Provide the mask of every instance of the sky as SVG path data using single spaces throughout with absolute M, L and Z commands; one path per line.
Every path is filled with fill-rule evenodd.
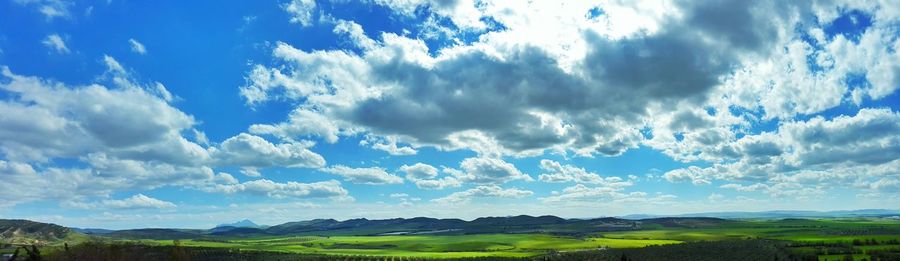
M 416 0 L 132 1 L 6 0 L 0 8 L 0 218 L 22 218 L 77 227 L 124 228 L 153 227 L 203 228 L 244 219 L 267 225 L 318 218 L 361 218 L 430 217 L 471 219 L 484 216 L 553 215 L 570 218 L 725 211 L 896 209 L 900 204 L 900 8 L 890 0 L 754 1 L 546 1 Z

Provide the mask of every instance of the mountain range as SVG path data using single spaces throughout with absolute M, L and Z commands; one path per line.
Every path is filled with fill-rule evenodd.
M 211 229 L 189 229 L 149 228 L 118 230 L 69 228 L 57 225 L 24 220 L 0 220 L 0 243 L 52 242 L 86 234 L 115 238 L 148 239 L 186 239 L 223 236 L 232 237 L 274 236 L 281 235 L 320 235 L 324 236 L 345 235 L 388 235 L 441 234 L 446 235 L 500 233 L 542 233 L 576 235 L 605 231 L 634 230 L 652 226 L 701 228 L 725 225 L 738 219 L 817 218 L 821 217 L 842 218 L 869 217 L 900 217 L 900 211 L 876 209 L 866 210 L 834 211 L 821 212 L 813 211 L 723 212 L 688 214 L 673 216 L 633 215 L 618 217 L 605 217 L 585 219 L 567 219 L 554 216 L 531 216 L 525 215 L 501 217 L 483 217 L 468 221 L 460 219 L 441 219 L 424 217 L 408 218 L 380 219 L 373 220 L 362 218 L 339 221 L 334 219 L 317 219 L 284 223 L 273 226 L 263 226 L 247 220 L 219 225 Z

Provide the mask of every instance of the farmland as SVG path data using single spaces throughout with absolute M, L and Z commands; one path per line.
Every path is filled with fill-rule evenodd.
M 598 238 L 577 238 L 536 234 L 486 234 L 482 235 L 464 235 L 392 236 L 343 236 L 323 237 L 311 236 L 253 239 L 242 239 L 215 241 L 195 240 L 182 240 L 177 242 L 186 247 L 213 247 L 252 250 L 276 251 L 311 254 L 358 255 L 383 256 L 438 257 L 475 257 L 488 256 L 511 257 L 526 257 L 544 254 L 550 251 L 567 251 L 606 248 L 637 248 L 651 245 L 676 244 L 682 242 L 676 240 L 654 239 L 647 240 Z M 175 241 L 170 240 L 142 241 L 149 244 L 172 245 Z
M 851 258 L 858 260 L 889 259 L 900 255 L 900 220 L 884 218 L 749 219 L 737 220 L 710 218 L 662 218 L 635 220 L 608 218 L 586 220 L 564 219 L 548 216 L 540 217 L 519 216 L 515 217 L 477 219 L 472 221 L 428 219 L 356 220 L 339 221 L 325 220 L 293 222 L 266 228 L 219 228 L 211 230 L 157 229 L 126 230 L 97 235 L 71 233 L 52 243 L 45 244 L 46 253 L 61 253 L 60 241 L 87 246 L 91 255 L 103 248 L 113 252 L 128 249 L 133 252 L 152 251 L 145 256 L 164 256 L 173 251 L 220 258 L 288 259 L 288 257 L 321 258 L 354 257 L 375 260 L 379 258 L 413 258 L 436 259 L 471 258 L 513 258 L 555 257 L 564 260 L 580 260 L 586 255 L 602 257 L 598 260 L 618 260 L 619 255 L 638 256 L 650 261 L 657 255 L 683 255 L 687 257 L 702 257 L 704 249 L 719 248 L 726 252 L 742 253 L 744 260 L 759 258 L 840 260 Z M 51 230 L 57 234 L 64 230 Z
M 644 226 L 634 230 L 602 231 L 576 235 L 536 233 L 511 234 L 507 233 L 426 235 L 345 235 L 323 236 L 310 235 L 247 237 L 209 237 L 179 240 L 137 240 L 143 244 L 169 246 L 176 244 L 185 247 L 221 248 L 257 251 L 274 251 L 291 253 L 325 255 L 392 256 L 435 258 L 491 257 L 530 257 L 544 255 L 549 253 L 612 249 L 629 249 L 694 242 L 762 239 L 783 242 L 785 252 L 797 254 L 814 255 L 831 260 L 836 256 L 852 255 L 858 259 L 869 258 L 868 252 L 900 249 L 896 241 L 900 239 L 900 223 L 894 220 L 869 218 L 871 219 L 799 219 L 698 222 L 698 220 L 684 219 L 674 223 L 670 222 L 643 221 Z

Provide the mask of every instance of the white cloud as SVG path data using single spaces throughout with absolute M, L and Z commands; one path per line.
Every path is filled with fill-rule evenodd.
M 117 76 L 114 77 L 127 77 L 127 72 L 123 66 L 115 59 L 112 57 L 108 55 L 104 55 L 103 59 L 104 63 L 107 67 L 107 72 L 111 73 Z
M 352 168 L 340 165 L 330 167 L 321 169 L 321 171 L 342 176 L 347 181 L 353 183 L 374 185 L 397 184 L 403 184 L 403 179 L 395 175 L 387 173 L 384 169 L 376 167 Z
M 113 192 L 138 189 L 151 189 L 163 186 L 173 186 L 192 187 L 213 182 L 213 176 L 210 169 L 198 169 L 176 168 L 170 165 L 155 164 L 131 161 L 104 159 L 91 159 L 88 163 L 92 168 L 77 168 L 67 169 L 52 167 L 35 169 L 32 165 L 26 163 L 0 160 L 0 173 L 4 178 L 4 183 L 0 185 L 0 201 L 2 206 L 9 206 L 27 202 L 43 200 L 51 200 L 73 206 L 79 207 L 105 207 L 94 203 L 80 203 L 94 197 L 109 197 Z
M 438 177 L 438 172 L 437 168 L 427 164 L 421 163 L 417 163 L 413 165 L 404 165 L 400 167 L 400 171 L 406 173 L 406 179 L 410 180 L 432 179 Z
M 456 177 L 462 181 L 480 184 L 498 184 L 516 180 L 532 181 L 533 180 L 530 176 L 519 171 L 514 165 L 497 158 L 491 158 L 477 157 L 464 159 L 459 165 L 463 175 Z
M 194 138 L 195 142 L 196 142 L 201 145 L 207 146 L 211 145 L 208 138 L 204 132 L 196 129 L 192 129 L 192 131 Z
M 210 192 L 230 194 L 239 193 L 244 193 L 268 196 L 274 198 L 328 198 L 337 201 L 350 201 L 354 200 L 349 195 L 348 191 L 341 186 L 340 182 L 333 180 L 309 183 L 290 182 L 280 183 L 265 179 L 261 179 L 235 184 L 219 184 L 212 186 L 203 188 L 204 191 Z
M 871 184 L 871 189 L 887 192 L 900 192 L 900 180 L 896 177 L 886 178 L 879 179 L 879 180 Z
M 414 181 L 417 187 L 421 189 L 434 190 L 441 190 L 447 188 L 461 187 L 462 183 L 458 178 L 450 176 L 446 176 L 438 179 L 418 180 Z
M 0 108 L 9 116 L 0 120 L 0 137 L 4 137 L 0 143 L 0 149 L 9 160 L 45 161 L 53 157 L 66 157 L 75 158 L 93 152 L 100 152 L 125 159 L 155 160 L 178 165 L 193 165 L 208 159 L 207 152 L 198 145 L 183 138 L 180 133 L 195 124 L 194 119 L 155 96 L 135 84 L 129 84 L 115 88 L 109 88 L 99 85 L 77 86 L 73 87 L 35 77 L 20 76 L 13 73 L 4 66 L 2 75 L 9 81 L 0 85 L 0 90 L 14 94 L 15 99 L 0 102 Z M 118 65 L 115 61 L 108 57 L 113 64 Z
M 175 204 L 170 202 L 164 201 L 157 199 L 141 194 L 137 194 L 129 198 L 118 200 L 103 200 L 100 205 L 107 208 L 127 209 L 150 208 L 155 208 L 159 209 L 168 208 L 174 208 L 177 206 Z
M 49 186 L 57 181 L 63 181 L 62 177 L 69 176 L 74 180 L 85 175 L 85 172 L 59 173 L 62 171 L 56 169 L 50 170 L 45 173 L 38 173 L 31 165 L 23 163 L 0 160 L 0 172 L 5 182 L 0 183 L 0 206 L 5 207 L 15 205 L 19 203 L 48 198 L 62 198 L 61 192 L 70 189 L 68 193 L 78 192 L 78 189 L 71 189 L 73 182 L 59 183 L 60 187 L 55 187 Z M 66 189 L 59 189 L 64 186 Z
M 66 18 L 70 16 L 69 8 L 75 3 L 63 0 L 15 0 L 16 3 L 27 6 L 32 4 L 36 6 L 41 14 L 44 15 L 47 21 L 51 21 L 55 18 Z
M 162 83 L 156 82 L 154 85 L 155 88 L 151 91 L 153 91 L 164 100 L 167 102 L 172 102 L 174 98 L 173 96 L 166 88 Z
M 217 174 L 216 173 L 215 179 L 216 183 L 221 184 L 236 184 L 240 182 L 230 174 L 228 173 L 221 172 Z
M 65 54 L 70 52 L 64 41 L 60 35 L 56 34 L 49 34 L 42 42 L 46 47 L 56 52 Z
M 147 53 L 147 51 L 144 45 L 136 40 L 132 38 L 131 37 L 128 41 L 131 47 L 131 50 L 136 53 L 139 54 L 143 55 Z
M 842 115 L 829 119 L 819 116 L 803 121 L 794 121 L 781 123 L 776 131 L 746 136 L 723 145 L 735 153 L 734 160 L 716 164 L 705 168 L 692 166 L 667 172 L 663 177 L 672 182 L 688 180 L 696 184 L 708 184 L 715 180 L 738 181 L 721 187 L 741 191 L 759 191 L 775 196 L 803 195 L 808 196 L 820 194 L 827 190 L 843 187 L 848 188 L 878 189 L 868 185 L 858 186 L 853 184 L 871 184 L 900 172 L 900 121 L 900 113 L 885 109 L 863 108 L 853 116 Z
M 522 198 L 533 195 L 532 191 L 518 189 L 514 188 L 504 189 L 496 185 L 490 185 L 486 186 L 480 186 L 467 190 L 453 193 L 445 197 L 432 200 L 432 201 L 440 203 L 455 203 L 468 202 L 477 198 Z
M 333 31 L 337 34 L 347 34 L 355 46 L 364 50 L 368 50 L 377 47 L 377 42 L 365 35 L 364 31 L 360 25 L 352 21 L 338 20 Z
M 482 13 L 476 6 L 477 1 L 471 0 L 449 1 L 432 0 L 418 1 L 396 0 L 376 0 L 375 3 L 392 9 L 397 13 L 408 16 L 414 16 L 417 10 L 427 9 L 431 13 L 436 16 L 448 18 L 454 25 L 464 30 L 472 30 L 477 31 L 485 29 L 486 25 L 481 21 Z
M 667 181 L 672 182 L 676 182 L 689 181 L 695 185 L 706 185 L 711 183 L 710 179 L 713 174 L 707 173 L 710 170 L 694 166 L 690 166 L 690 167 L 672 170 L 667 172 L 662 175 Z
M 240 170 L 241 173 L 246 176 L 251 177 L 261 177 L 262 175 L 258 170 L 257 168 L 251 167 L 242 167 Z
M 379 138 L 380 137 L 367 136 L 365 140 L 360 141 L 360 146 L 369 146 L 373 149 L 384 151 L 391 155 L 397 156 L 408 155 L 413 155 L 417 154 L 417 150 L 411 147 L 407 146 L 402 146 L 398 145 L 397 138 L 390 136 L 383 137 Z
M 451 175 L 438 178 L 438 169 L 430 165 L 422 163 L 417 163 L 413 165 L 404 165 L 400 167 L 399 171 L 405 173 L 406 179 L 414 183 L 419 189 L 439 190 L 451 187 L 458 187 L 462 185 L 462 183 L 459 178 L 464 176 L 463 173 L 453 169 L 444 169 L 443 172 Z
M 291 0 L 290 2 L 283 5 L 282 8 L 291 15 L 290 22 L 299 24 L 304 27 L 311 26 L 313 21 L 316 9 L 316 5 L 315 0 Z
M 258 168 L 262 168 L 280 166 L 302 168 L 317 168 L 325 166 L 325 159 L 320 155 L 308 150 L 315 144 L 311 141 L 274 144 L 267 141 L 261 137 L 245 133 L 241 133 L 222 142 L 219 148 L 210 148 L 210 154 L 216 161 L 218 165 L 225 166 L 237 166 Z
M 603 184 L 609 186 L 621 186 L 626 187 L 632 185 L 632 181 L 625 181 L 619 177 L 602 177 L 600 175 L 572 165 L 563 165 L 555 161 L 544 159 L 540 161 L 540 168 L 548 173 L 539 174 L 539 180 L 545 182 L 570 182 L 594 184 Z
M 17 75 L 3 66 L 0 90 L 12 97 L 0 103 L 0 109 L 6 117 L 0 117 L 0 152 L 4 157 L 2 174 L 9 174 L 29 184 L 10 181 L 5 183 L 17 186 L 6 188 L 0 196 L 10 204 L 49 199 L 72 203 L 87 202 L 94 197 L 106 197 L 115 192 L 153 189 L 167 186 L 200 189 L 222 185 L 234 191 L 256 191 L 245 186 L 263 183 L 240 183 L 227 173 L 214 174 L 210 166 L 231 166 L 250 168 L 279 166 L 286 167 L 320 167 L 326 164 L 322 157 L 308 150 L 313 144 L 309 142 L 270 143 L 259 137 L 247 134 L 241 134 L 226 140 L 217 147 L 205 148 L 186 139 L 181 134 L 193 132 L 197 140 L 209 143 L 194 127 L 195 119 L 169 104 L 171 94 L 158 84 L 144 85 L 134 81 L 123 66 L 111 56 L 104 56 L 103 61 L 109 69 L 99 80 L 109 80 L 116 86 L 111 88 L 96 84 L 85 86 L 70 86 L 41 78 Z M 274 185 L 273 196 L 302 195 L 304 188 L 314 195 L 327 183 L 307 185 L 282 183 Z M 75 160 L 84 164 L 82 168 L 63 169 L 43 164 L 57 159 Z M 109 201 L 110 206 L 127 205 L 145 199 L 138 197 L 119 201 Z M 335 197 L 348 197 L 346 191 L 338 186 Z M 23 191 L 17 187 L 40 188 L 38 193 Z
M 393 193 L 389 195 L 389 197 L 394 198 L 408 198 L 409 196 L 408 194 L 404 193 Z
M 290 114 L 288 122 L 279 123 L 275 125 L 261 124 L 257 124 L 251 125 L 249 129 L 251 133 L 258 134 L 270 134 L 286 140 L 290 140 L 299 137 L 304 137 L 315 136 L 322 137 L 326 142 L 333 143 L 338 142 L 338 135 L 342 133 L 335 122 L 319 113 L 299 107 Z
M 340 21 L 334 32 L 347 36 L 361 52 L 342 50 L 303 51 L 281 42 L 276 45 L 272 55 L 284 63 L 270 67 L 258 65 L 248 74 L 248 84 L 240 89 L 250 105 L 281 97 L 300 102 L 298 109 L 308 113 L 306 117 L 328 119 L 328 124 L 312 124 L 292 120 L 276 127 L 300 124 L 299 133 L 322 136 L 333 141 L 344 133 L 335 130 L 349 130 L 375 137 L 392 137 L 415 148 L 430 146 L 448 150 L 470 148 L 483 156 L 538 155 L 548 151 L 589 155 L 615 156 L 639 145 L 644 138 L 641 132 L 653 118 L 649 111 L 673 111 L 675 107 L 698 106 L 745 58 L 766 54 L 783 35 L 791 31 L 777 26 L 795 19 L 790 14 L 757 12 L 766 8 L 782 8 L 773 3 L 743 3 L 735 8 L 684 3 L 663 3 L 658 10 L 638 4 L 609 9 L 609 15 L 633 22 L 642 21 L 634 32 L 610 32 L 604 22 L 587 17 L 588 11 L 597 6 L 582 3 L 568 5 L 556 2 L 516 3 L 493 3 L 478 7 L 469 1 L 453 2 L 451 17 L 465 13 L 456 8 L 462 6 L 478 15 L 470 17 L 490 17 L 507 28 L 482 34 L 477 41 L 431 50 L 421 39 L 383 32 L 378 39 L 367 38 L 362 27 L 351 21 Z M 440 13 L 432 3 L 385 2 L 378 2 L 407 14 L 423 8 Z M 714 14 L 719 9 L 734 10 L 728 21 L 719 21 Z M 525 13 L 535 13 L 550 19 L 531 21 Z M 730 30 L 711 25 L 729 22 Z M 391 151 L 390 143 L 385 143 L 385 150 Z
M 607 186 L 588 187 L 582 184 L 578 184 L 566 188 L 561 191 L 554 191 L 551 196 L 540 198 L 543 203 L 574 203 L 583 202 L 606 203 L 631 203 L 654 204 L 664 204 L 672 201 L 677 197 L 669 194 L 663 194 L 649 195 L 648 193 L 639 191 L 629 192 L 623 192 L 621 187 Z

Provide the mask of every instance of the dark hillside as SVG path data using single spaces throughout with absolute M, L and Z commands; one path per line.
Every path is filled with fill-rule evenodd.
M 120 230 L 106 234 L 104 236 L 127 239 L 156 239 L 160 240 L 177 239 L 185 239 L 196 238 L 206 234 L 206 230 L 180 229 L 149 228 L 148 228 L 145 229 Z
M 26 220 L 0 220 L 0 243 L 15 244 L 47 243 L 61 240 L 69 236 L 73 231 L 69 228 L 53 224 L 37 222 Z

